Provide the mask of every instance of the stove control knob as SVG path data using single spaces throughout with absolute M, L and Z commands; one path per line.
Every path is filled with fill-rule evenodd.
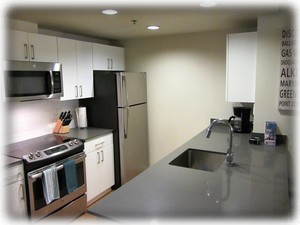
M 73 146 L 73 141 L 70 141 L 68 142 L 69 146 Z
M 35 153 L 36 157 L 41 157 L 41 155 L 40 151 L 38 151 Z
M 34 154 L 33 153 L 29 153 L 28 158 L 32 160 L 33 158 L 34 160 Z
M 76 139 L 74 139 L 74 143 L 75 145 L 78 144 L 78 140 Z

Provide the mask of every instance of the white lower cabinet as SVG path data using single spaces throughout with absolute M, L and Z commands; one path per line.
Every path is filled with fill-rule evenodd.
M 99 197 L 113 186 L 115 182 L 114 171 L 113 141 L 113 137 L 112 133 L 107 135 L 94 138 L 86 141 L 85 144 L 86 162 L 86 170 L 87 192 L 87 199 L 88 205 L 95 201 Z
M 0 189 L 2 189 L 1 193 L 3 193 L 4 200 L 6 207 L 5 207 L 7 210 L 6 215 L 10 218 L 27 218 L 26 192 L 25 187 L 24 174 L 23 170 L 23 166 L 22 164 L 18 164 L 18 165 L 11 166 L 7 168 L 5 172 L 4 179 L 5 186 Z

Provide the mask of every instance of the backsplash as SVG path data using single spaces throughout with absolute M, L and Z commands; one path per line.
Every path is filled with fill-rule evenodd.
M 3 120 L 6 121 L 6 135 L 5 139 L 7 144 L 24 140 L 40 136 L 47 134 L 52 133 L 53 128 L 57 119 L 62 111 L 70 111 L 73 116 L 73 120 L 69 126 L 72 128 L 76 126 L 74 120 L 76 117 L 75 112 L 75 108 L 78 107 L 78 100 L 66 101 L 46 100 L 44 101 L 20 102 L 6 103 L 6 118 Z

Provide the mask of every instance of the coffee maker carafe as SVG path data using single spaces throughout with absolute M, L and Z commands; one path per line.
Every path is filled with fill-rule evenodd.
M 233 107 L 234 114 L 235 115 L 231 117 L 230 116 L 229 121 L 231 124 L 235 133 L 249 133 L 251 132 L 253 127 L 253 123 L 250 120 L 250 114 L 252 109 L 248 107 Z

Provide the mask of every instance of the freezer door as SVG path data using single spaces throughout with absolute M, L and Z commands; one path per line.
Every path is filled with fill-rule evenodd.
M 145 72 L 135 73 L 129 73 L 125 72 L 127 73 L 118 73 L 117 76 L 118 101 L 118 107 L 126 107 L 130 106 L 147 102 L 147 81 L 146 74 Z
M 119 111 L 120 133 L 119 132 L 120 138 L 121 178 L 122 185 L 127 182 L 136 176 L 144 170 L 149 167 L 148 139 L 147 116 L 147 104 L 142 104 L 137 106 L 129 107 L 129 110 L 120 108 Z M 128 132 L 126 138 L 124 138 L 125 134 L 124 132 Z

